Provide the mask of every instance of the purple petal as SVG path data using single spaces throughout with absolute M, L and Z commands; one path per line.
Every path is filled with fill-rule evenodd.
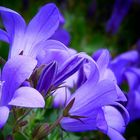
M 125 121 L 122 115 L 115 107 L 109 106 L 105 106 L 104 108 L 103 106 L 104 115 L 105 113 L 105 118 L 109 127 L 110 127 L 121 133 L 123 133 L 125 129 L 126 126 Z
M 101 78 L 100 76 L 100 80 L 107 79 L 111 80 L 112 81 L 117 84 L 117 80 L 113 72 L 110 68 L 107 68 L 104 72 L 104 76 L 103 74 Z
M 4 81 L 3 88 L 2 86 L 3 90 L 1 100 L 1 104 L 3 105 L 7 105 L 8 103 L 11 99 L 12 98 L 15 91 L 25 80 L 29 78 L 33 71 L 33 70 L 35 67 L 37 63 L 38 62 L 30 57 L 22 56 L 20 55 L 18 56 L 8 60 L 3 69 L 2 76 L 2 81 Z
M 87 80 L 86 72 L 85 72 L 83 67 L 82 66 L 78 72 L 78 74 L 77 79 L 78 77 L 77 82 L 77 86 L 76 84 L 77 88 L 78 88 L 86 82 Z
M 63 87 L 58 89 L 54 92 L 56 93 L 53 93 L 53 99 L 54 97 L 53 102 L 53 106 L 56 108 L 64 107 L 65 103 L 69 100 L 71 94 L 70 93 L 69 89 L 67 87 Z
M 129 86 L 129 90 L 133 90 L 137 89 L 139 85 L 140 75 L 140 70 L 138 68 L 134 68 L 132 67 L 128 69 L 127 70 L 124 74 L 128 82 Z
M 110 65 L 111 70 L 113 71 L 117 79 L 118 84 L 121 84 L 123 79 L 123 75 L 126 69 L 127 68 L 137 63 L 139 57 L 138 56 L 138 52 L 136 51 L 131 51 L 127 52 L 123 54 L 120 55 L 113 60 Z
M 127 99 L 125 95 L 116 83 L 116 89 L 118 97 L 117 96 L 118 100 L 119 101 L 123 101 L 123 102 L 127 101 Z
M 60 27 L 61 27 L 65 24 L 65 20 L 62 14 L 60 12 L 60 18 L 59 16 L 60 20 Z
M 50 63 L 48 66 L 46 66 L 43 71 L 44 72 L 42 72 L 37 85 L 37 90 L 42 93 L 43 92 L 45 96 L 46 94 L 51 86 L 52 86 L 52 84 L 54 81 L 56 75 L 57 69 L 57 63 L 55 62 Z
M 34 88 L 28 87 L 22 87 L 18 89 L 17 89 L 14 94 L 12 99 L 9 103 L 9 105 L 11 105 L 23 107 L 35 108 L 39 108 L 37 107 L 41 108 L 45 106 L 45 102 L 42 95 L 36 90 Z
M 134 90 L 136 91 L 129 92 L 128 95 L 128 100 L 127 109 L 130 115 L 130 120 L 132 121 L 140 118 L 140 103 L 139 105 L 140 99 L 140 94 L 138 90 Z
M 67 46 L 69 45 L 70 41 L 70 34 L 64 29 L 61 28 L 59 29 L 54 33 L 56 34 L 52 34 L 54 35 L 50 38 L 56 40 L 57 40 L 61 42 Z
M 9 43 L 9 37 L 7 33 L 3 30 L 0 29 L 0 40 L 4 41 L 5 42 Z
M 70 88 L 72 88 L 76 85 L 78 77 L 78 72 L 75 73 L 64 81 L 65 85 Z
M 126 15 L 127 14 L 132 2 L 132 0 L 122 0 L 124 1 L 120 0 L 116 0 L 114 6 L 114 7 L 111 18 L 109 20 L 107 23 L 106 27 L 106 31 L 112 34 L 115 34 L 117 32 L 120 25 L 123 19 Z
M 42 63 L 44 62 L 41 62 L 46 60 L 46 56 L 49 54 L 46 54 L 50 51 L 59 51 L 57 50 L 64 52 L 68 55 L 69 55 L 68 49 L 65 45 L 58 41 L 54 40 L 46 40 L 48 41 L 43 41 L 32 47 L 27 50 L 24 50 L 24 54 L 30 55 L 31 56 L 35 58 L 36 58 L 36 55 L 39 62 L 39 63 L 43 64 Z
M 81 55 L 77 54 L 75 55 L 70 58 L 62 65 L 58 71 L 56 78 L 56 80 L 54 84 L 56 86 L 58 85 L 72 75 L 78 70 L 79 70 L 80 66 L 81 67 L 85 60 L 85 58 L 80 56 Z
M 0 128 L 2 128 L 5 124 L 8 118 L 9 114 L 9 108 L 5 106 L 1 106 L 0 109 Z
M 124 140 L 124 137 L 120 134 L 124 132 L 126 125 L 124 119 L 122 115 L 115 107 L 109 106 L 105 106 L 101 108 L 104 110 L 97 115 L 100 116 L 97 120 L 97 127 L 103 132 L 109 136 L 111 140 Z M 99 119 L 100 118 L 102 119 Z
M 42 51 L 42 54 L 41 52 L 37 58 L 38 60 L 38 65 L 44 64 L 48 64 L 54 62 L 52 61 L 56 61 L 58 65 L 58 67 L 62 67 L 61 66 L 70 56 L 70 55 L 67 51 L 56 49 L 49 49 L 45 51 Z
M 104 133 L 106 134 L 107 132 L 108 127 L 107 123 L 105 119 L 105 115 L 102 109 L 100 108 L 96 118 L 97 122 L 96 123 L 96 127 Z
M 80 120 L 74 119 L 75 118 L 64 117 L 61 121 L 60 123 L 62 128 L 66 130 L 66 131 L 75 132 L 83 132 L 91 130 L 97 130 L 96 123 L 97 119 L 96 121 L 97 117 L 96 119 L 98 113 L 100 109 L 99 108 L 93 111 L 85 110 L 85 114 L 70 114 L 73 115 L 82 115 L 86 117 L 84 118 L 80 118 Z
M 44 41 L 51 37 L 55 32 L 57 29 L 59 25 L 59 18 L 60 14 L 57 8 L 54 4 L 50 3 L 52 4 L 48 4 L 42 7 L 37 14 L 30 22 L 27 29 L 26 36 L 28 46 L 27 44 L 26 49 L 26 51 L 30 50 L 33 46 L 41 41 Z
M 115 102 L 114 105 L 117 105 L 115 106 L 119 107 L 120 111 L 121 109 L 122 115 L 123 116 L 126 126 L 128 124 L 130 120 L 130 116 L 126 108 L 121 104 L 117 102 Z
M 9 41 L 11 46 L 10 53 L 9 57 L 12 57 L 18 54 L 22 51 L 24 46 L 23 46 L 21 42 L 23 41 L 23 36 L 25 31 L 26 25 L 24 19 L 16 12 L 10 9 L 4 7 L 0 7 L 0 13 L 5 27 L 7 31 L 9 37 Z
M 88 109 L 88 110 L 92 110 L 96 108 L 98 108 L 104 105 L 114 104 L 114 103 L 117 99 L 117 95 L 116 88 L 113 82 L 112 82 L 108 80 L 102 80 L 97 84 L 93 86 L 89 84 L 85 87 L 84 85 L 79 88 L 74 94 L 71 98 L 71 99 L 75 98 L 75 101 L 70 111 L 70 113 L 83 112 Z
M 109 63 L 110 57 L 109 51 L 106 49 L 102 49 L 100 50 L 99 50 L 93 54 L 92 58 L 97 62 L 101 75 L 102 78 L 102 75 L 107 67 L 108 67 Z
M 119 132 L 114 129 L 110 127 L 108 129 L 108 133 L 107 134 L 111 140 L 126 140 Z

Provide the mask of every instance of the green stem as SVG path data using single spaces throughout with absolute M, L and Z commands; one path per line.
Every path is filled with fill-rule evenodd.
M 13 129 L 13 133 L 15 133 L 18 125 L 21 121 L 22 120 L 30 113 L 31 109 L 29 109 L 26 113 L 17 120 L 15 124 Z
M 49 134 L 52 130 L 58 126 L 63 117 L 64 116 L 60 116 L 49 128 L 47 132 L 47 135 L 49 135 Z

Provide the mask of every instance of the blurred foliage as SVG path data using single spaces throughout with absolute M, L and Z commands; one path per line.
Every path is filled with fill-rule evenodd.
M 12 0 L 0 0 L 0 5 L 10 8 L 18 12 L 23 16 L 27 23 L 29 22 L 31 18 L 35 15 L 40 7 L 45 4 L 50 2 L 54 2 L 58 6 L 60 10 L 63 14 L 66 20 L 65 27 L 70 34 L 71 38 L 70 47 L 74 48 L 78 51 L 84 51 L 91 54 L 96 50 L 100 48 L 108 48 L 111 52 L 113 56 L 122 52 L 132 49 L 134 45 L 140 36 L 140 17 L 139 19 L 140 11 L 140 5 L 134 3 L 130 9 L 128 14 L 124 19 L 120 27 L 118 32 L 114 35 L 107 34 L 105 31 L 105 26 L 107 21 L 111 16 L 114 0 L 107 0 L 109 1 L 99 0 L 83 0 L 78 1 L 76 0 Z M 108 139 L 106 136 L 98 132 L 74 133 L 69 133 L 65 132 L 58 128 L 50 134 L 48 138 L 51 140 L 63 140 L 61 139 L 70 140 L 88 140 L 93 139 L 102 140 Z M 47 121 L 51 123 L 56 119 L 59 113 L 57 110 L 52 110 L 51 105 L 48 104 L 46 110 L 41 111 L 41 110 L 35 111 L 30 112 L 32 117 L 27 119 L 30 121 L 30 124 L 25 131 L 26 136 L 31 136 L 31 130 L 35 128 L 38 123 Z M 140 127 L 140 123 L 138 120 L 137 122 L 130 124 L 127 129 L 125 135 L 128 140 L 138 140 Z M 0 54 L 5 60 L 8 56 L 8 44 L 0 42 Z M 3 135 L 4 136 L 11 133 L 11 129 L 9 125 L 6 125 L 5 129 L 4 134 L 0 134 L 0 139 L 3 139 Z M 27 139 L 22 133 L 16 133 L 14 138 L 18 140 Z M 8 123 L 14 125 L 15 121 L 14 123 L 11 115 Z M 0 27 L 2 27 L 2 23 L 0 21 Z

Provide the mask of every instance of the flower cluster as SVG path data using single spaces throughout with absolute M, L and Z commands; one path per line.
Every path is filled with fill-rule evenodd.
M 77 53 L 75 50 L 68 47 L 70 37 L 63 27 L 64 19 L 57 7 L 53 4 L 47 4 L 41 8 L 34 18 L 27 25 L 22 17 L 16 12 L 10 9 L 4 7 L 0 7 L 0 14 L 5 29 L 0 29 L 0 40 L 7 42 L 9 45 L 9 51 L 8 60 L 3 65 L 0 78 L 0 126 L 1 130 L 6 124 L 10 113 L 14 113 L 17 109 L 28 108 L 45 108 L 49 97 L 52 97 L 53 107 L 62 110 L 60 117 L 54 124 L 47 127 L 46 133 L 41 136 L 43 124 L 34 132 L 38 132 L 32 136 L 38 138 L 48 135 L 56 125 L 60 124 L 63 130 L 73 132 L 81 132 L 97 130 L 109 136 L 111 140 L 124 140 L 123 134 L 129 121 L 129 117 L 128 110 L 132 115 L 135 110 L 131 108 L 134 101 L 136 105 L 134 107 L 138 108 L 137 101 L 140 97 L 138 92 L 140 88 L 138 83 L 140 74 L 137 61 L 139 54 L 135 51 L 129 52 L 120 56 L 111 62 L 109 51 L 105 49 L 99 50 L 97 51 L 91 56 L 83 52 Z M 124 80 L 124 78 L 127 79 L 130 87 L 128 98 L 134 99 L 133 101 L 129 100 L 126 109 L 122 104 L 128 100 L 121 90 L 119 86 Z M 19 131 L 13 125 L 14 131 Z M 122 17 L 127 13 L 124 11 Z M 16 127 L 19 124 L 19 118 Z M 130 65 L 135 66 L 130 68 Z M 20 117 L 22 118 L 23 113 Z

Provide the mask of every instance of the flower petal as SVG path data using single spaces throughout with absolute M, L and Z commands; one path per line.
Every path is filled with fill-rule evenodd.
M 37 90 L 42 93 L 46 95 L 46 94 L 51 86 L 52 86 L 52 84 L 54 81 L 55 76 L 56 76 L 57 67 L 57 63 L 55 62 L 53 62 L 51 63 L 44 68 L 43 71 L 44 72 L 42 72 L 37 85 Z
M 5 124 L 8 118 L 9 114 L 9 108 L 5 106 L 1 106 L 0 109 L 0 128 L 2 128 Z
M 9 57 L 12 57 L 18 54 L 22 51 L 24 46 L 23 46 L 21 42 L 23 41 L 23 36 L 25 31 L 26 25 L 24 19 L 16 12 L 10 9 L 4 7 L 0 7 L 0 13 L 5 27 L 7 31 L 9 37 L 9 41 L 11 46 L 10 53 Z
M 58 67 L 62 67 L 61 66 L 70 56 L 70 55 L 67 51 L 58 49 L 48 49 L 47 51 L 47 49 L 44 51 L 45 50 L 41 51 L 41 52 L 37 57 L 39 67 L 41 64 L 48 64 L 54 62 L 52 61 L 56 61 L 58 66 Z
M 5 42 L 9 43 L 9 37 L 7 33 L 3 30 L 0 29 L 0 40 L 4 41 Z
M 66 130 L 66 131 L 75 132 L 83 132 L 91 130 L 97 130 L 96 123 L 96 117 L 98 113 L 99 109 L 99 108 L 93 111 L 88 111 L 88 110 L 84 113 L 86 114 L 70 114 L 73 115 L 83 115 L 83 118 L 76 119 L 74 118 L 64 117 L 61 121 L 60 123 L 62 128 Z M 85 115 L 85 119 L 84 117 Z
M 52 4 L 48 4 L 42 7 L 37 14 L 30 22 L 27 29 L 26 36 L 27 42 L 26 51 L 30 50 L 33 46 L 41 41 L 44 41 L 51 37 L 55 32 L 57 29 L 59 25 L 59 20 L 60 14 L 57 8 L 54 4 L 50 3 Z
M 139 87 L 140 73 L 140 69 L 132 67 L 130 68 L 128 68 L 126 72 L 124 74 L 126 78 L 129 85 L 129 90 L 134 90 L 138 88 Z
M 128 111 L 130 115 L 130 121 L 132 121 L 140 118 L 140 103 L 139 105 L 140 98 L 140 94 L 138 90 L 134 90 L 136 91 L 129 92 L 128 95 L 128 102 L 127 106 L 126 106 Z
M 72 75 L 78 70 L 79 70 L 80 66 L 81 67 L 85 60 L 85 58 L 80 56 L 81 55 L 77 54 L 73 56 L 68 59 L 60 68 L 59 70 L 58 68 L 58 71 L 55 82 L 54 83 L 55 86 L 57 86 L 63 82 L 65 80 Z
M 119 109 L 118 111 L 115 107 L 109 106 L 104 106 L 103 109 L 105 116 L 105 118 L 109 127 L 110 127 L 121 133 L 123 133 L 125 129 L 126 126 L 125 121 L 122 115 L 119 111 Z
M 107 134 L 111 140 L 126 140 L 119 132 L 114 129 L 110 127 L 108 129 L 108 133 Z
M 37 44 L 31 48 L 24 50 L 24 54 L 32 56 L 32 57 L 36 58 L 37 55 L 37 57 L 39 62 L 42 64 L 44 62 L 40 62 L 43 60 L 44 61 L 43 59 L 47 59 L 45 58 L 47 55 L 48 51 L 55 50 L 63 51 L 64 52 L 65 50 L 65 54 L 66 52 L 68 56 L 69 54 L 68 49 L 65 45 L 58 41 L 54 40 L 46 40 L 48 41 L 43 41 Z
M 65 103 L 67 102 L 71 95 L 70 91 L 67 87 L 63 87 L 58 89 L 53 93 L 53 107 L 57 108 L 61 108 L 64 107 Z
M 94 53 L 92 57 L 93 57 L 94 60 L 95 58 L 95 62 L 96 61 L 100 71 L 100 75 L 102 75 L 99 77 L 103 77 L 105 69 L 107 69 L 107 68 L 109 64 L 110 57 L 109 52 L 107 49 L 100 49 L 102 50 L 97 50 L 99 51 L 95 52 L 95 55 Z
M 115 34 L 117 32 L 120 25 L 123 19 L 126 15 L 127 14 L 132 2 L 132 0 L 126 0 L 120 1 L 122 0 L 116 0 L 114 6 L 114 7 L 111 18 L 109 20 L 107 23 L 106 27 L 106 31 L 112 34 Z
M 115 107 L 109 106 L 104 106 L 103 108 L 102 106 L 102 111 L 97 115 L 101 117 L 98 117 L 97 121 L 97 125 L 98 129 L 102 130 L 101 131 L 109 136 L 111 140 L 125 140 L 123 136 L 120 134 L 124 132 L 126 126 L 125 121 L 122 115 Z M 100 118 L 102 119 L 99 119 Z
M 84 85 L 79 88 L 73 95 L 71 98 L 71 99 L 75 98 L 75 101 L 70 111 L 71 114 L 76 114 L 78 112 L 84 112 L 84 110 L 88 110 L 86 109 L 92 110 L 96 108 L 98 108 L 104 105 L 114 104 L 114 103 L 117 99 L 117 95 L 116 88 L 113 82 L 112 82 L 108 80 L 102 80 L 97 84 L 93 86 L 89 84 L 90 85 L 86 85 L 86 88 Z
M 69 45 L 70 41 L 70 35 L 65 29 L 61 28 L 59 29 L 55 32 L 51 38 L 52 39 L 57 40 L 61 42 L 67 46 Z
M 40 107 L 38 108 L 42 107 L 41 108 L 45 106 L 45 102 L 42 95 L 36 90 L 34 88 L 28 87 L 22 87 L 16 90 L 12 99 L 9 103 L 9 105 L 19 106 L 22 107 L 36 108 Z
M 23 56 L 19 55 L 20 56 L 17 56 L 13 58 L 8 60 L 3 69 L 2 76 L 2 81 L 4 81 L 3 88 L 2 86 L 3 90 L 1 100 L 1 104 L 3 105 L 7 105 L 8 103 L 11 99 L 12 98 L 15 91 L 25 80 L 29 78 L 33 71 L 33 70 L 35 67 L 37 63 L 38 62 L 30 57 Z
M 123 79 L 123 76 L 124 72 L 126 69 L 127 68 L 133 64 L 136 64 L 139 58 L 138 53 L 137 51 L 130 51 L 125 53 L 124 53 L 120 55 L 113 60 L 110 65 L 111 70 L 113 71 L 116 77 L 118 84 L 122 84 L 121 83 Z

